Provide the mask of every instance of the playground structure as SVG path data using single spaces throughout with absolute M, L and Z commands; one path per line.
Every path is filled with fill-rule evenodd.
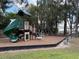
M 34 38 L 35 40 L 37 35 L 36 33 L 36 29 L 35 26 L 33 26 L 29 25 L 29 22 L 28 21 L 24 21 L 21 19 L 11 19 L 11 21 L 8 26 L 4 29 L 4 34 L 9 37 L 11 42 L 16 42 L 23 37 L 23 38 L 25 41 L 31 39 L 33 39 L 33 37 L 36 37 Z
M 10 38 L 11 43 L 12 42 L 16 42 L 20 39 L 23 38 L 25 41 L 29 39 L 33 39 L 33 37 L 36 37 L 34 39 L 36 39 L 37 34 L 36 33 L 36 29 L 35 25 L 31 25 L 30 26 L 29 21 L 26 21 L 22 19 L 22 15 L 23 16 L 31 16 L 31 15 L 28 11 L 27 13 L 27 8 L 28 2 L 26 1 L 27 2 L 22 2 L 21 0 L 22 4 L 18 3 L 15 1 L 14 1 L 10 0 L 12 1 L 7 1 L 6 5 L 8 3 L 12 3 L 13 5 L 12 4 L 11 7 L 7 5 L 6 7 L 9 8 L 13 7 L 12 6 L 16 6 L 18 12 L 16 14 L 20 16 L 21 18 L 20 20 L 20 18 L 10 19 L 10 23 L 8 25 L 4 30 L 3 32 L 4 34 L 5 35 Z M 15 4 L 15 2 L 16 2 L 16 3 Z M 20 6 L 19 7 L 19 5 L 20 5 Z M 4 11 L 4 13 L 5 13 L 5 12 Z

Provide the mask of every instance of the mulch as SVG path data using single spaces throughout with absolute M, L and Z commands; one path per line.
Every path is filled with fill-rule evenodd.
M 9 40 L 9 38 L 0 38 L 0 48 L 3 47 L 7 47 L 20 46 L 25 46 L 38 45 L 43 45 L 56 44 L 64 39 L 64 36 L 45 36 L 47 37 L 43 37 L 43 39 L 36 39 L 24 41 L 23 39 L 21 40 L 16 43 L 11 43 Z

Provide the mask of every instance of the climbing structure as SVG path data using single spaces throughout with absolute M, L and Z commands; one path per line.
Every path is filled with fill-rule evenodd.
M 24 21 L 22 18 L 21 19 L 16 18 L 16 19 L 11 19 L 11 22 L 9 23 L 8 26 L 4 29 L 4 34 L 9 37 L 11 42 L 15 42 L 18 41 L 18 39 L 20 39 L 21 37 L 24 36 L 25 41 L 26 39 L 30 39 L 31 36 L 31 34 L 34 34 L 35 35 L 34 31 L 35 32 L 34 29 L 36 29 L 34 27 L 30 25 L 28 21 Z M 15 5 L 18 8 L 17 11 L 19 11 L 16 14 L 18 14 L 21 17 L 25 15 L 25 16 L 30 16 L 30 13 L 29 12 L 27 12 L 26 8 L 24 9 L 24 5 L 26 7 L 27 6 L 27 3 L 24 2 L 24 3 L 20 4 L 19 3 L 17 4 L 16 2 L 14 3 L 14 1 L 11 0 L 6 2 L 9 2 L 9 3 L 14 3 L 13 7 Z M 12 6 L 7 8 L 11 8 Z M 19 4 L 20 6 L 18 6 Z M 23 2 L 23 1 L 22 1 Z M 24 3 L 25 3 L 25 4 Z M 22 35 L 21 35 L 22 34 Z

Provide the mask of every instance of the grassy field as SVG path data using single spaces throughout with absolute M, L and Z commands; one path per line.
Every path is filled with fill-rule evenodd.
M 8 53 L 10 52 L 6 53 L 8 52 L 4 53 L 0 53 L 0 59 L 79 59 L 79 49 L 77 45 L 76 48 L 74 44 L 72 47 L 63 49 L 56 49 L 46 50 L 36 51 L 32 51 L 28 52 L 30 51 L 26 52 L 14 52 Z M 79 41 L 75 42 L 78 44 L 77 42 Z M 75 43 L 74 41 L 73 43 Z

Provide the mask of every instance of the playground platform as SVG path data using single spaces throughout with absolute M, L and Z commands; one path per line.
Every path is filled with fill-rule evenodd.
M 45 36 L 47 37 L 43 37 L 43 39 L 36 39 L 24 41 L 25 40 L 20 40 L 20 41 L 16 43 L 12 43 L 8 41 L 10 40 L 7 38 L 0 38 L 0 51 L 1 51 L 5 50 L 3 51 L 8 50 L 12 50 L 25 49 L 29 49 L 36 48 L 49 47 L 54 47 L 61 43 L 63 41 L 64 37 L 62 36 Z

